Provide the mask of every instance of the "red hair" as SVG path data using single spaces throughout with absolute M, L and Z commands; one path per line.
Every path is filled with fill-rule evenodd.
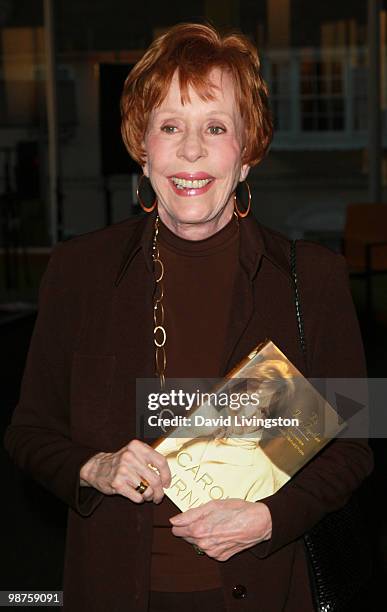
M 273 129 L 271 113 L 269 107 L 267 86 L 260 73 L 260 63 L 256 47 L 242 34 L 230 34 L 223 36 L 212 26 L 199 24 L 183 23 L 174 26 L 166 33 L 155 40 L 131 71 L 126 79 L 121 99 L 121 132 L 124 143 L 131 157 L 141 165 L 145 164 L 145 151 L 142 145 L 148 122 L 149 115 L 154 108 L 161 104 L 168 92 L 173 75 L 178 70 L 182 104 L 189 102 L 188 87 L 191 86 L 203 100 L 213 99 L 208 74 L 214 67 L 228 70 L 234 79 L 236 96 L 245 129 L 243 162 L 252 166 L 258 164 L 266 153 L 271 141 Z

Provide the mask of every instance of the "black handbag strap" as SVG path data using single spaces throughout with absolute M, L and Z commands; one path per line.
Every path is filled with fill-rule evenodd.
M 301 346 L 304 356 L 306 366 L 307 364 L 307 357 L 305 336 L 304 329 L 303 319 L 298 287 L 298 280 L 296 266 L 296 244 L 297 240 L 292 240 L 290 248 L 290 259 L 291 271 L 293 282 L 295 305 L 297 320 L 299 336 Z
M 359 591 L 367 586 L 372 574 L 371 552 L 368 538 L 356 491 L 344 507 L 328 514 L 303 536 L 304 543 L 307 551 L 307 560 L 315 608 L 319 612 L 327 610 L 347 610 L 349 604 L 353 605 L 354 598 Z M 292 240 L 290 250 L 290 260 L 293 283 L 296 313 L 300 342 L 306 363 L 306 346 L 296 267 L 296 240 Z M 360 564 L 358 557 L 358 550 L 363 550 Z

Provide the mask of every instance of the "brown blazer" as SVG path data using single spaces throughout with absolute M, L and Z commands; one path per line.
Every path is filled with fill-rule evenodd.
M 154 213 L 148 217 L 136 217 L 58 244 L 54 249 L 40 287 L 39 310 L 22 383 L 20 399 L 5 438 L 6 448 L 17 464 L 69 506 L 64 583 L 65 612 L 147 612 L 152 528 L 152 503 L 137 504 L 121 496 L 106 496 L 91 488 L 79 488 L 79 469 L 95 452 L 116 451 L 136 436 L 135 421 L 136 377 L 154 376 L 152 308 L 153 279 L 151 253 Z M 327 513 L 341 507 L 372 469 L 372 454 L 365 440 L 334 440 L 280 491 L 264 500 L 272 513 L 273 529 L 271 538 L 221 564 L 227 610 L 309 612 L 312 608 L 302 535 Z M 225 374 L 260 341 L 270 337 L 300 370 L 306 372 L 298 335 L 289 264 L 289 241 L 284 236 L 257 223 L 251 215 L 240 222 L 240 272 L 235 290 L 223 369 Z M 299 280 L 308 349 L 309 376 L 363 377 L 367 374 L 359 329 L 349 289 L 344 257 L 321 246 L 301 240 L 297 248 Z M 241 600 L 233 596 L 233 586 L 239 584 L 246 588 L 247 596 Z

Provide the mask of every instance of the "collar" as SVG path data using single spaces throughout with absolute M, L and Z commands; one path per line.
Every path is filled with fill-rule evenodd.
M 251 213 L 247 217 L 239 220 L 240 236 L 240 261 L 252 282 L 259 268 L 262 258 L 265 257 L 283 273 L 291 279 L 291 275 L 288 255 L 289 241 L 284 237 L 259 223 Z M 157 214 L 155 210 L 149 214 L 141 216 L 132 234 L 126 243 L 115 281 L 115 286 L 119 285 L 135 255 L 142 249 L 148 270 L 152 273 L 153 269 L 152 252 L 152 245 L 155 219 Z M 283 249 L 285 241 L 287 249 Z
M 121 281 L 134 257 L 141 248 L 143 250 L 147 267 L 151 273 L 153 270 L 153 263 L 151 253 L 155 219 L 156 219 L 156 211 L 145 215 L 141 215 L 133 232 L 125 246 L 123 254 L 117 273 L 114 285 L 118 286 Z

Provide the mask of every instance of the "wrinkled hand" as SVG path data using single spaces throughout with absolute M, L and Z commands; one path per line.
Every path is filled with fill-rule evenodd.
M 163 455 L 144 442 L 137 439 L 133 439 L 116 453 L 101 452 L 93 456 L 80 470 L 80 486 L 90 486 L 95 488 L 106 495 L 120 494 L 136 503 L 141 503 L 145 501 L 152 501 L 156 503 L 160 503 L 164 495 L 163 487 L 170 487 L 171 475 L 167 461 Z M 145 479 L 150 484 L 142 494 L 134 489 Z
M 190 509 L 169 519 L 173 526 L 172 533 L 176 536 L 183 537 L 186 541 L 197 546 L 209 556 L 219 561 L 225 561 L 235 554 L 251 547 L 262 541 L 270 539 L 272 526 L 270 511 L 265 504 L 258 502 L 249 502 L 237 499 L 211 501 L 199 507 Z

